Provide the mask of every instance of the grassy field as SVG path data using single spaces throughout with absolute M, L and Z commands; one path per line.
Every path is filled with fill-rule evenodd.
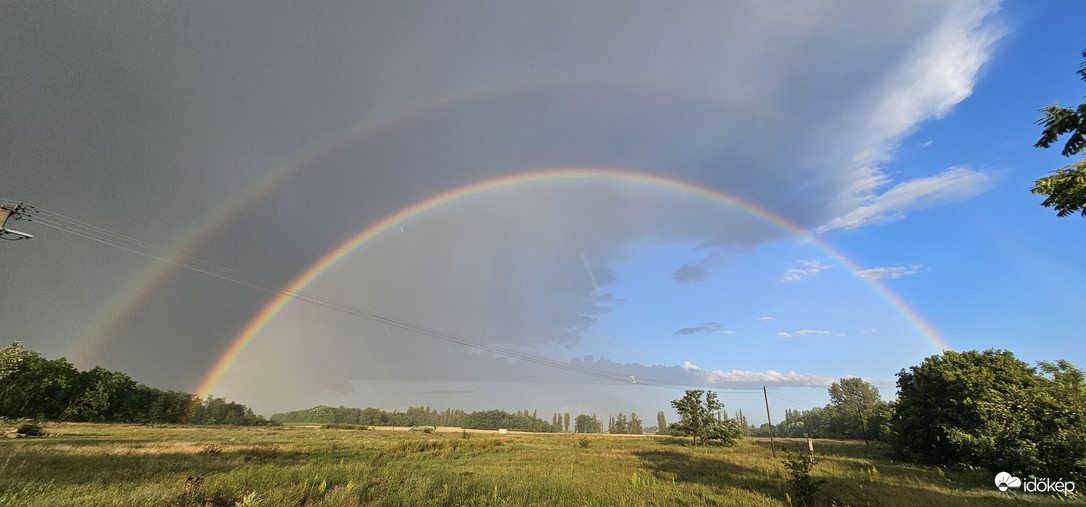
M 790 504 L 781 449 L 806 450 L 806 441 L 777 441 L 778 459 L 771 458 L 768 440 L 747 439 L 735 447 L 690 447 L 685 440 L 665 438 L 531 434 L 447 431 L 423 434 L 399 430 L 335 430 L 296 426 L 261 428 L 153 427 L 133 425 L 47 424 L 48 437 L 0 440 L 0 505 L 412 505 L 650 505 L 695 504 L 749 506 Z M 1042 505 L 1082 500 L 1024 493 L 1001 495 L 988 471 L 947 469 L 896 462 L 888 457 L 885 448 L 849 442 L 814 441 L 818 462 L 812 475 L 827 482 L 815 498 L 815 505 L 1007 505 L 1023 503 Z

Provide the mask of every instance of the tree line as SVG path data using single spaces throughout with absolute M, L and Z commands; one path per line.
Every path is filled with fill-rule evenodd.
M 449 409 L 438 411 L 428 406 L 410 407 L 402 412 L 398 410 L 386 411 L 376 408 L 358 408 L 318 406 L 309 409 L 273 414 L 270 420 L 285 423 L 354 424 L 368 426 L 452 426 L 470 429 L 486 429 L 490 430 L 505 429 L 517 431 L 546 432 L 563 432 L 560 416 L 556 413 L 550 422 L 539 418 L 537 412 L 525 410 L 510 413 L 503 410 L 493 410 L 469 412 L 456 409 Z
M 831 404 L 803 411 L 787 410 L 785 419 L 772 428 L 775 436 L 860 439 L 887 442 L 903 458 L 949 465 L 965 464 L 1025 476 L 1044 476 L 1086 481 L 1086 375 L 1066 360 L 1040 361 L 1035 368 L 1002 350 L 945 352 L 898 372 L 896 400 L 882 401 L 877 388 L 859 378 L 844 378 L 830 386 Z M 190 393 L 160 390 L 138 383 L 125 374 L 97 367 L 82 372 L 63 359 L 48 360 L 14 342 L 0 351 L 0 417 L 97 422 L 260 425 L 284 422 L 343 423 L 404 426 L 441 425 L 469 428 L 548 432 L 573 430 L 580 433 L 602 433 L 602 423 L 595 414 L 553 414 L 549 422 L 526 410 L 511 413 L 501 410 L 468 412 L 450 409 L 440 412 L 429 407 L 413 407 L 404 412 L 322 406 L 272 416 L 271 422 L 241 404 L 209 396 L 203 400 Z M 609 416 L 609 433 L 633 433 L 649 430 L 693 437 L 694 443 L 716 440 L 730 442 L 745 435 L 768 436 L 770 427 L 749 425 L 740 410 L 730 418 L 714 392 L 690 389 L 683 398 L 671 402 L 681 420 L 668 425 L 662 412 L 657 413 L 657 426 L 645 428 L 637 414 Z
M 97 367 L 84 371 L 78 370 L 64 358 L 48 360 L 36 352 L 27 350 L 17 341 L 0 350 L 0 417 L 16 419 L 24 418 L 84 422 L 262 425 L 270 423 L 244 405 L 209 396 L 203 400 L 191 393 L 156 389 L 137 382 L 126 374 Z
M 501 410 L 492 410 L 468 412 L 449 408 L 439 411 L 428 406 L 410 407 L 403 411 L 397 410 L 387 411 L 373 407 L 363 408 L 317 406 L 307 409 L 273 414 L 270 419 L 279 423 L 350 424 L 368 426 L 451 426 L 469 429 L 528 431 L 533 432 L 568 432 L 572 429 L 575 433 L 600 433 L 604 431 L 602 422 L 596 415 L 580 414 L 571 420 L 570 413 L 554 413 L 549 421 L 540 418 L 537 411 L 522 410 L 512 413 Z M 613 434 L 643 434 L 645 430 L 642 419 L 632 412 L 628 417 L 621 412 L 608 418 L 607 432 Z

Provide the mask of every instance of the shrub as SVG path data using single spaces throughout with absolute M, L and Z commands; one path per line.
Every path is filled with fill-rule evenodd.
M 43 436 L 46 434 L 41 426 L 37 424 L 24 424 L 19 426 L 16 430 L 17 433 L 28 436 Z
M 813 455 L 805 453 L 796 453 L 788 452 L 786 459 L 782 461 L 790 476 L 787 482 L 790 496 L 804 506 L 813 505 L 813 497 L 825 483 L 825 480 L 811 478 L 811 472 L 816 462 Z

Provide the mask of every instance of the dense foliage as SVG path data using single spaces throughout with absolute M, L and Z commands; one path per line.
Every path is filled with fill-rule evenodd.
M 125 374 L 97 367 L 81 372 L 63 358 L 48 360 L 36 352 L 25 350 L 18 341 L 0 351 L 0 417 L 87 422 L 229 424 L 267 424 L 266 420 L 243 405 L 209 397 L 203 404 L 194 394 L 175 391 L 165 391 L 140 384 Z
M 892 424 L 897 434 L 895 445 L 902 453 L 929 461 L 950 464 L 964 463 L 1023 476 L 1031 475 L 1076 480 L 1086 479 L 1086 383 L 1082 372 L 1064 360 L 1053 363 L 1041 362 L 1037 370 L 1017 359 L 1007 350 L 948 352 L 927 358 L 922 364 L 898 373 L 898 398 Z
M 815 407 L 809 410 L 786 409 L 784 420 L 773 426 L 773 436 L 785 438 L 798 438 L 807 437 L 851 440 L 855 439 L 887 441 L 892 433 L 890 418 L 894 405 L 881 399 L 877 388 L 859 378 L 842 378 L 829 387 L 831 403 L 823 407 Z M 768 438 L 770 434 L 768 423 L 759 427 L 747 426 L 748 435 Z
M 1086 217 L 1086 159 L 1056 170 L 1051 175 L 1037 179 L 1031 192 L 1047 196 L 1041 206 L 1054 208 L 1060 217 L 1079 212 Z M 1043 126 L 1042 136 L 1034 146 L 1047 148 L 1055 143 L 1062 134 L 1069 134 L 1061 152 L 1063 156 L 1071 156 L 1082 153 L 1086 148 L 1086 102 L 1074 108 L 1060 107 L 1058 103 L 1041 109 L 1044 115 L 1036 122 Z M 1086 81 L 1086 61 L 1084 61 L 1078 72 Z M 1086 58 L 1086 49 L 1081 55 Z
M 575 419 L 575 433 L 600 433 L 602 430 L 602 425 L 595 415 L 590 416 L 586 414 L 580 414 Z
M 683 398 L 671 401 L 672 405 L 679 413 L 680 421 L 671 424 L 669 432 L 673 435 L 692 436 L 695 446 L 699 440 L 719 440 L 727 444 L 731 444 L 744 433 L 738 420 L 727 418 L 723 410 L 724 406 L 719 401 L 715 392 L 699 390 L 687 390 Z
M 251 426 L 275 424 L 261 416 L 256 414 L 247 406 L 233 402 L 229 402 L 223 398 L 216 398 L 209 395 L 204 401 L 196 405 L 192 417 L 188 422 L 192 424 L 210 424 Z

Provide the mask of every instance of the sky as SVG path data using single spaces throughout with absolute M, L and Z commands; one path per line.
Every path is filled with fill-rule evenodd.
M 1059 218 L 1029 191 L 1034 179 L 1074 161 L 1037 148 L 1039 107 L 1083 102 L 1086 87 L 1076 74 L 1086 39 L 1077 25 L 1086 9 L 1080 2 L 919 1 L 889 5 L 859 1 L 750 3 L 722 2 L 322 2 L 49 3 L 14 1 L 0 7 L 0 198 L 35 206 L 27 219 L 7 223 L 34 238 L 0 244 L 0 338 L 86 369 L 101 364 L 154 387 L 229 397 L 265 415 L 322 404 L 395 409 L 416 406 L 607 414 L 636 412 L 648 421 L 689 388 L 716 389 L 729 412 L 742 409 L 752 423 L 765 422 L 763 385 L 774 415 L 826 404 L 829 383 L 848 376 L 864 377 L 892 399 L 896 373 L 946 349 L 1007 349 L 1026 362 L 1064 358 L 1086 368 L 1082 250 L 1086 223 L 1078 216 Z

